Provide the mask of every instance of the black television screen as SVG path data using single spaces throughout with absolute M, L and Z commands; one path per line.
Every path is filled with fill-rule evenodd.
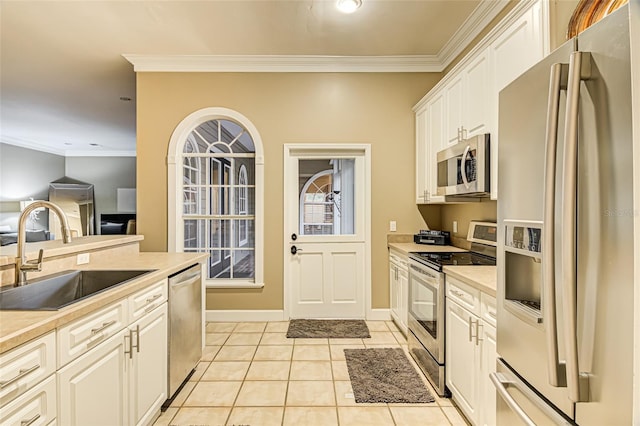
M 134 214 L 101 214 L 100 227 L 100 234 L 105 235 L 126 234 L 127 229 L 127 225 L 131 219 L 135 221 L 136 215 Z

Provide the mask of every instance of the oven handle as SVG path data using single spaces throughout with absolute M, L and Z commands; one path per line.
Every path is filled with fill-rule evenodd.
M 409 264 L 411 269 L 410 272 L 413 274 L 423 278 L 429 281 L 434 281 L 436 285 L 439 283 L 439 277 L 441 273 L 437 272 L 433 272 L 426 270 L 422 267 L 413 264 Z
M 461 175 L 465 188 L 468 189 L 470 188 L 470 184 L 468 180 L 468 178 L 466 174 L 466 157 L 467 157 L 470 150 L 470 145 L 467 145 L 462 155 L 461 170 Z

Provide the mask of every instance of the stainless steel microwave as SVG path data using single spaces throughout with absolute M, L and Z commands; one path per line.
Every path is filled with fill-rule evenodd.
M 437 194 L 446 196 L 485 197 L 490 196 L 490 141 L 489 134 L 481 134 L 453 145 L 437 153 Z

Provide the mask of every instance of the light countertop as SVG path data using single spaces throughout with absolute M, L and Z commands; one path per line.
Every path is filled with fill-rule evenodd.
M 496 266 L 476 265 L 470 265 L 468 266 L 444 266 L 443 271 L 447 275 L 455 278 L 491 296 L 496 297 L 497 274 L 497 270 Z
M 165 278 L 170 275 L 196 263 L 202 262 L 207 258 L 207 253 L 150 253 L 145 252 L 134 255 L 129 254 L 98 259 L 76 269 L 156 269 L 154 271 L 131 281 L 55 311 L 0 311 L 0 353 L 7 351 L 19 345 L 92 312 L 100 308 L 134 293 Z
M 80 237 L 73 238 L 70 243 L 64 244 L 62 240 L 50 240 L 39 242 L 26 243 L 26 253 L 28 258 L 37 258 L 39 249 L 43 249 L 43 257 L 47 258 L 85 251 L 89 251 L 99 249 L 141 241 L 144 237 L 141 235 L 92 235 L 94 236 Z M 17 244 L 8 245 L 0 247 L 0 266 L 15 264 L 15 260 L 17 256 Z
M 399 242 L 401 243 L 389 242 L 388 247 L 403 253 L 403 254 L 407 255 L 411 252 L 461 252 L 468 251 L 457 247 L 447 245 L 442 246 L 436 245 L 417 244 L 412 242 Z

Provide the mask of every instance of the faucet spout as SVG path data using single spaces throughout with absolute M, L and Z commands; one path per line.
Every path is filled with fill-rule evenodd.
M 47 201 L 34 201 L 25 208 L 21 213 L 18 222 L 17 255 L 15 269 L 15 286 L 21 286 L 26 284 L 26 273 L 29 271 L 41 271 L 43 252 L 44 251 L 40 250 L 38 261 L 26 261 L 26 221 L 32 211 L 38 208 L 47 208 L 54 212 L 58 217 L 61 223 L 61 230 L 63 239 L 63 243 L 70 243 L 72 239 L 71 236 L 71 230 L 65 212 L 57 205 Z

